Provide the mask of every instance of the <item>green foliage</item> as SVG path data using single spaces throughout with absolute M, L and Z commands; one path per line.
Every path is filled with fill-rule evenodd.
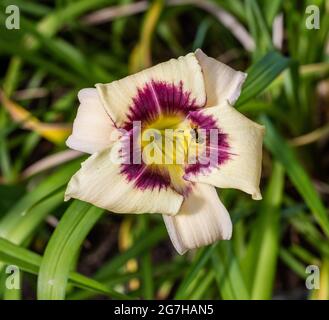
M 104 211 L 95 207 L 91 207 L 86 203 L 78 201 L 74 201 L 65 213 L 48 243 L 41 264 L 38 276 L 38 299 L 47 300 L 56 300 L 65 298 L 65 290 L 70 270 L 73 264 L 75 256 L 79 253 L 80 246 L 91 229 L 101 216 Z
M 100 209 L 80 201 L 63 202 L 64 190 L 69 179 L 80 166 L 82 156 L 45 169 L 39 161 L 66 150 L 64 141 L 55 145 L 33 132 L 21 129 L 21 123 L 14 122 L 2 104 L 0 110 L 0 296 L 4 299 L 25 299 L 23 290 L 12 291 L 5 288 L 5 265 L 17 265 L 22 273 L 22 287 L 31 288 L 29 294 L 38 299 L 86 299 L 102 296 L 114 299 L 249 299 L 296 298 L 292 293 L 298 291 L 298 298 L 329 299 L 328 283 L 322 282 L 320 290 L 311 292 L 305 289 L 305 267 L 310 264 L 320 265 L 322 279 L 329 279 L 328 146 L 329 57 L 328 53 L 329 7 L 325 0 L 316 1 L 321 13 L 320 30 L 308 30 L 305 26 L 305 8 L 311 1 L 289 1 L 247 0 L 168 1 L 154 1 L 138 13 L 130 10 L 135 4 L 130 0 L 103 0 L 49 1 L 43 5 L 40 1 L 4 0 L 0 2 L 0 55 L 1 65 L 0 90 L 43 123 L 73 123 L 78 102 L 75 95 L 81 88 L 93 86 L 96 82 L 109 82 L 124 77 L 129 73 L 201 47 L 205 52 L 249 74 L 236 107 L 243 113 L 266 127 L 261 188 L 264 199 L 256 202 L 239 192 L 231 190 L 221 190 L 220 197 L 231 214 L 234 225 L 233 240 L 220 242 L 180 257 L 173 250 L 161 218 L 157 215 L 133 216 L 106 214 Z M 5 29 L 5 7 L 10 4 L 17 4 L 21 10 L 20 30 Z M 247 32 L 245 37 L 252 41 L 253 49 L 245 48 L 244 40 L 222 21 L 221 9 Z M 112 6 L 126 10 L 116 10 L 103 21 L 97 11 Z M 272 35 L 281 31 L 284 36 L 281 50 L 273 44 Z M 284 17 L 283 31 L 274 21 L 279 14 Z M 32 164 L 38 171 L 32 175 L 27 175 Z

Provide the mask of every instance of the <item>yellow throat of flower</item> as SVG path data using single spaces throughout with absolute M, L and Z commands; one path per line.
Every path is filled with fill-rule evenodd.
M 187 164 L 192 154 L 196 155 L 196 148 L 191 148 L 197 146 L 196 132 L 190 122 L 180 116 L 160 116 L 158 119 L 144 127 L 141 134 L 141 149 L 144 162 L 149 165 L 162 165 L 169 166 L 174 165 L 174 166 Z

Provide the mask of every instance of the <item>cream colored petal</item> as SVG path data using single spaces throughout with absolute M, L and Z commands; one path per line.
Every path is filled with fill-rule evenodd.
M 101 103 L 96 89 L 92 88 L 88 88 L 80 91 L 78 95 L 80 103 L 73 125 L 73 132 L 67 140 L 66 142 L 67 146 L 73 149 L 91 154 L 104 149 L 112 145 L 118 138 L 119 132 L 115 127 L 112 121 L 105 111 Z
M 204 109 L 203 114 L 211 115 L 217 119 L 218 126 L 223 132 L 227 134 L 229 147 L 230 157 L 227 161 L 207 174 L 189 175 L 184 177 L 189 181 L 200 182 L 210 184 L 222 188 L 234 188 L 239 189 L 251 195 L 253 199 L 258 200 L 262 199 L 259 187 L 262 163 L 262 145 L 265 128 L 262 126 L 250 120 L 240 113 L 234 108 L 228 104 Z
M 143 190 L 136 188 L 132 182 L 127 180 L 125 176 L 121 173 L 121 165 L 119 160 L 119 156 L 121 147 L 117 142 L 113 147 L 94 154 L 87 159 L 82 165 L 81 169 L 72 177 L 67 187 L 65 194 L 66 201 L 72 198 L 79 199 L 116 213 L 159 213 L 173 215 L 177 213 L 183 201 L 183 197 L 169 188 L 165 189 Z
M 232 230 L 232 225 L 230 217 L 226 209 L 220 200 L 214 187 L 201 183 L 195 185 L 190 195 L 185 199 L 181 208 L 177 215 L 174 216 L 162 215 L 171 240 L 176 250 L 180 254 L 184 254 L 187 250 L 197 248 L 214 243 L 218 240 L 227 240 L 231 238 Z
M 198 61 L 193 53 L 188 54 L 188 55 L 162 63 L 117 81 L 112 82 L 108 84 L 97 84 L 96 87 L 101 97 L 104 106 L 110 116 L 118 126 L 122 125 L 127 118 L 127 113 L 133 102 L 133 98 L 136 97 L 138 89 L 143 89 L 146 83 L 150 84 L 151 80 L 158 81 L 163 81 L 172 84 L 179 85 L 181 81 L 183 84 L 183 90 L 191 93 L 191 98 L 194 98 L 197 105 L 204 106 L 206 98 L 203 75 Z
M 213 58 L 209 57 L 205 54 L 198 48 L 195 53 L 195 54 L 201 66 L 204 75 L 207 99 L 206 107 L 218 105 L 227 100 L 230 104 L 234 104 L 238 98 L 240 94 L 242 85 L 247 77 L 247 74 L 233 69 L 227 65 L 224 64 L 218 61 Z

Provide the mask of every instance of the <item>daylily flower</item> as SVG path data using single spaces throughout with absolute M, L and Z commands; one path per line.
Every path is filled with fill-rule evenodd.
M 262 144 L 264 127 L 248 119 L 232 107 L 239 96 L 246 74 L 235 70 L 198 50 L 185 56 L 162 63 L 138 73 L 108 84 L 97 84 L 95 88 L 82 89 L 78 95 L 80 105 L 73 126 L 73 132 L 66 142 L 70 148 L 92 154 L 82 165 L 81 169 L 71 178 L 66 191 L 65 200 L 74 198 L 86 201 L 115 213 L 158 213 L 162 215 L 170 237 L 175 248 L 181 255 L 188 250 L 210 244 L 221 239 L 230 239 L 232 232 L 232 224 L 229 214 L 219 199 L 216 188 L 234 188 L 239 189 L 251 195 L 254 200 L 262 199 L 259 187 L 262 157 Z M 135 123 L 140 123 L 139 141 L 134 141 Z M 157 133 L 145 144 L 146 134 L 150 129 Z M 143 152 L 142 161 L 121 161 L 134 159 L 138 152 Z M 172 148 L 163 148 L 164 142 L 172 142 L 176 147 L 174 153 Z M 175 133 L 169 139 L 164 133 L 165 129 L 174 129 Z M 209 142 L 209 132 L 215 131 L 216 140 Z M 199 139 L 198 130 L 206 131 L 205 139 Z M 210 162 L 201 161 L 204 154 L 210 156 Z M 163 158 L 172 159 L 171 163 L 156 161 Z M 143 153 L 151 144 L 153 151 Z M 196 161 L 190 162 L 191 155 L 196 156 Z M 184 161 L 178 162 L 178 157 Z

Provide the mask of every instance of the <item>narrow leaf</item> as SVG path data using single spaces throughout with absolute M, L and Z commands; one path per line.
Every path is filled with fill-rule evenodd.
M 75 200 L 66 211 L 60 221 L 47 245 L 40 268 L 38 279 L 38 299 L 45 300 L 59 300 L 65 298 L 66 287 L 69 274 L 75 256 L 77 255 L 81 245 L 90 230 L 103 214 L 104 210 L 90 205 L 81 201 Z
M 329 222 L 328 213 L 321 200 L 309 176 L 299 162 L 293 150 L 284 140 L 277 131 L 270 120 L 265 116 L 261 116 L 261 122 L 266 126 L 266 134 L 264 142 L 267 148 L 273 155 L 284 167 L 291 181 L 304 200 L 311 210 L 314 216 L 328 238 L 329 236 Z
M 256 96 L 266 89 L 280 74 L 281 72 L 289 66 L 290 60 L 284 57 L 278 53 L 273 51 L 266 55 L 247 70 L 248 76 L 244 85 L 242 89 L 242 92 L 236 104 L 237 108 L 238 108 L 252 98 Z
M 7 264 L 11 264 L 16 265 L 22 270 L 32 274 L 38 275 L 39 269 L 41 263 L 42 257 L 35 253 L 24 248 L 18 246 L 0 237 L 0 260 Z M 129 296 L 118 293 L 108 288 L 97 281 L 86 277 L 78 273 L 74 272 L 70 272 L 69 277 L 70 282 L 74 285 L 82 289 L 90 290 L 116 298 L 121 299 L 131 299 Z

